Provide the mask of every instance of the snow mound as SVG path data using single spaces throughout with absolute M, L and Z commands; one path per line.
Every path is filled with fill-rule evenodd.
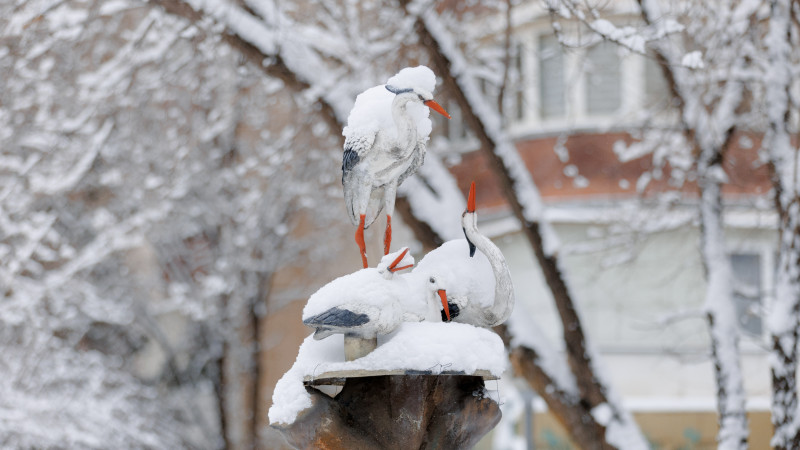
M 343 130 L 343 135 L 348 138 L 356 134 L 360 135 L 372 133 L 376 133 L 380 130 L 387 134 L 388 138 L 396 139 L 396 127 L 391 112 L 391 105 L 396 95 L 385 89 L 385 85 L 380 85 L 368 89 L 358 95 L 354 105 L 347 120 L 347 125 Z M 411 68 L 405 68 L 388 80 L 387 84 L 400 88 L 420 88 L 432 93 L 435 87 L 435 75 L 432 70 L 425 66 L 418 66 Z M 429 118 L 430 109 L 423 105 L 415 103 L 409 103 L 406 109 L 416 122 L 419 138 L 426 141 L 432 131 L 432 124 Z
M 302 382 L 306 376 L 314 377 L 328 371 L 361 370 L 396 370 L 400 369 L 437 374 L 444 372 L 460 372 L 471 374 L 479 370 L 486 370 L 499 378 L 506 366 L 505 350 L 501 338 L 491 331 L 466 324 L 455 323 L 405 322 L 393 333 L 379 338 L 380 346 L 367 356 L 348 362 L 344 361 L 343 336 L 337 335 L 318 341 L 309 335 L 300 347 L 297 359 L 292 367 L 277 383 L 273 396 L 273 404 L 269 412 L 270 423 L 292 424 L 301 411 L 311 406 L 311 399 Z

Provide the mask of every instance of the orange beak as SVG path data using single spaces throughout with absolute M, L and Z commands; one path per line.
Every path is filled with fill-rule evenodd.
M 406 248 L 388 267 L 389 272 L 394 272 L 406 269 L 412 267 L 412 265 L 409 265 L 401 267 L 397 267 L 397 266 L 403 258 L 408 252 L 408 248 Z
M 451 117 L 444 109 L 443 107 L 433 100 L 427 100 L 429 101 L 424 101 L 424 104 L 433 110 L 450 119 Z
M 467 211 L 471 213 L 475 212 L 476 207 L 475 204 L 475 184 L 474 180 L 471 184 L 469 194 L 468 200 Z
M 449 308 L 447 301 L 446 292 L 445 290 L 438 290 L 437 292 L 440 297 L 446 317 L 448 322 L 451 320 Z

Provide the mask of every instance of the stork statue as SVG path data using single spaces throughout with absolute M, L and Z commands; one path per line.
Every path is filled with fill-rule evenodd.
M 451 321 L 470 324 L 476 326 L 490 328 L 505 322 L 510 316 L 513 310 L 515 299 L 509 268 L 501 251 L 492 241 L 478 231 L 475 198 L 475 182 L 470 187 L 467 207 L 462 216 L 462 226 L 466 239 L 448 241 L 427 255 L 414 269 L 414 273 L 427 278 L 431 289 L 440 293 L 442 306 L 441 320 L 447 322 Z
M 384 240 L 384 255 L 389 254 L 391 242 L 391 222 L 398 186 L 408 177 L 414 174 L 424 161 L 430 124 L 425 106 L 449 118 L 449 114 L 434 100 L 431 92 L 436 78 L 426 66 L 405 69 L 389 80 L 389 84 L 372 88 L 359 95 L 343 132 L 345 138 L 342 168 L 342 179 L 346 208 L 352 223 L 358 226 L 355 237 L 361 255 L 363 267 L 368 268 L 364 231 L 377 219 L 382 210 L 386 210 L 386 226 Z
M 515 302 L 510 273 L 503 254 L 488 238 L 480 234 L 476 225 L 475 200 L 475 184 L 472 182 L 467 208 L 461 218 L 466 238 L 449 241 L 427 254 L 409 274 L 395 274 L 399 271 L 412 267 L 414 262 L 406 249 L 384 256 L 377 268 L 367 268 L 333 280 L 311 296 L 303 312 L 303 323 L 315 329 L 314 339 L 322 339 L 337 333 L 345 335 L 345 348 L 353 347 L 360 350 L 352 354 L 362 356 L 377 347 L 377 335 L 391 333 L 404 321 L 459 322 L 487 328 L 501 324 L 510 316 Z

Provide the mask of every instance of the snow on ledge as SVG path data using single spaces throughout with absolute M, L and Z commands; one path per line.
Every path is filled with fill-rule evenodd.
M 273 404 L 269 411 L 269 419 L 272 424 L 291 424 L 301 411 L 311 406 L 311 399 L 302 382 L 306 376 L 314 377 L 325 372 L 351 370 L 395 370 L 400 369 L 429 372 L 434 375 L 444 372 L 460 372 L 471 374 L 483 369 L 498 377 L 505 371 L 507 361 L 503 344 L 499 336 L 489 330 L 459 323 L 404 322 L 394 333 L 379 337 L 379 347 L 366 356 L 349 362 L 344 362 L 343 336 L 338 334 L 319 341 L 310 336 L 305 339 L 299 349 L 298 356 L 293 366 L 277 383 L 273 396 Z

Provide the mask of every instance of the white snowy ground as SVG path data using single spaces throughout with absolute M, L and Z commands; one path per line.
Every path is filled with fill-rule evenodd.
M 456 372 L 472 374 L 479 370 L 486 370 L 498 378 L 506 367 L 507 361 L 503 344 L 499 336 L 489 330 L 459 323 L 404 322 L 396 331 L 388 335 L 379 336 L 379 347 L 367 356 L 348 362 L 344 362 L 343 336 L 338 334 L 316 342 L 312 336 L 307 337 L 300 347 L 298 356 L 292 368 L 278 381 L 273 396 L 273 404 L 269 412 L 270 423 L 291 424 L 301 411 L 311 406 L 311 399 L 302 382 L 306 376 L 317 376 L 325 372 L 349 370 L 397 370 L 424 371 L 433 374 Z

